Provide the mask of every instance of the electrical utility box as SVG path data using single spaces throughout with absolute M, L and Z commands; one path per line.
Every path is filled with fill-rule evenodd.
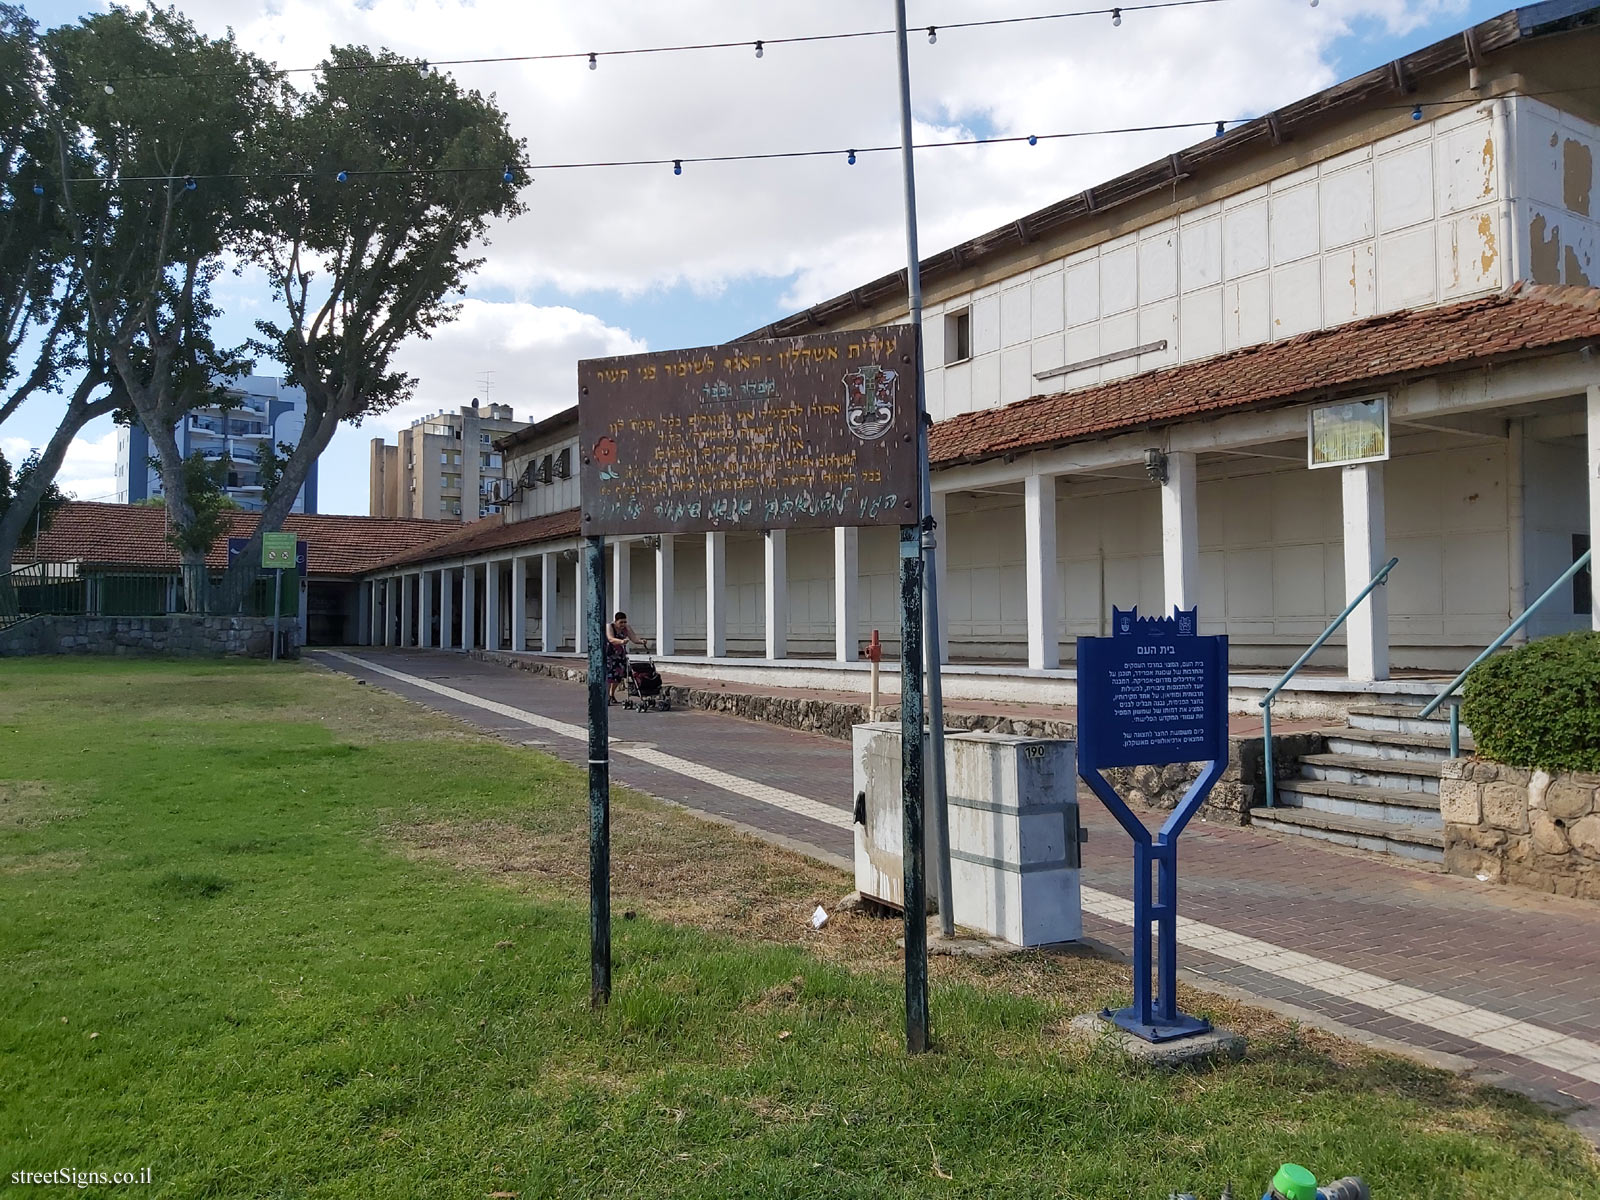
M 1077 801 L 1076 744 L 1070 741 L 973 732 L 948 735 L 945 741 L 954 919 L 957 924 L 1024 947 L 1076 940 L 1082 936 L 1080 879 L 1082 832 Z M 855 878 L 859 894 L 899 909 L 904 907 L 901 735 L 899 723 L 858 724 L 853 730 L 855 806 Z M 927 858 L 930 897 L 935 871 L 930 844 Z M 934 824 L 930 811 L 924 827 L 931 834 Z

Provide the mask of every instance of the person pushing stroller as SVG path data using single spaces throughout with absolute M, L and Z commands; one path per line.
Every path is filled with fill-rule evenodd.
M 642 650 L 648 647 L 646 640 L 638 636 L 630 626 L 625 612 L 618 611 L 606 628 L 605 662 L 608 691 L 608 704 L 613 705 L 617 704 L 615 693 L 617 686 L 625 680 L 628 670 L 628 659 L 627 648 L 630 643 L 637 644 Z

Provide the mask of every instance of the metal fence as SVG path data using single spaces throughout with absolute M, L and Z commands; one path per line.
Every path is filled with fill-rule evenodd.
M 35 616 L 159 616 L 191 612 L 180 573 L 122 571 L 73 562 L 44 562 L 22 566 L 0 577 L 0 629 Z M 253 582 L 242 605 L 230 611 L 239 615 L 272 616 L 275 582 L 271 573 L 262 572 Z M 292 573 L 284 583 L 278 610 L 281 616 L 297 617 L 299 608 L 299 583 Z M 193 611 L 220 614 L 216 584 L 221 574 L 209 575 L 200 589 L 204 598 Z

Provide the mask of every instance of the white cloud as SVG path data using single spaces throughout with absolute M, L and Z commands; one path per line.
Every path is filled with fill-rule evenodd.
M 105 433 L 98 437 L 81 435 L 75 439 L 69 448 L 55 482 L 69 496 L 79 499 L 112 499 L 116 489 L 114 470 L 117 450 L 117 429 L 107 424 Z M 26 439 L 16 437 L 0 437 L 0 449 L 15 469 L 37 447 Z
M 645 343 L 589 314 L 566 307 L 544 307 L 518 302 L 492 302 L 470 298 L 462 303 L 458 318 L 425 341 L 409 341 L 396 356 L 396 366 L 421 380 L 417 399 L 363 423 L 373 434 L 394 431 L 429 413 L 469 403 L 475 398 L 512 405 L 518 416 L 529 420 L 545 416 L 576 403 L 576 362 L 580 359 L 636 353 L 646 349 Z M 486 393 L 482 380 L 485 371 L 492 371 L 492 386 Z

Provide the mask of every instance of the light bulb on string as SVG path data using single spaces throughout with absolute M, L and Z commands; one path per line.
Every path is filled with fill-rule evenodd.
M 32 187 L 33 195 L 43 197 L 45 190 L 42 184 L 35 182 Z
M 108 82 L 103 85 L 104 94 L 111 95 L 115 93 L 115 88 L 113 84 Z
M 937 30 L 936 26 L 929 26 L 927 29 L 927 40 L 930 45 L 936 44 L 937 40 Z
M 1119 27 L 1122 23 L 1121 8 L 1112 8 L 1112 23 L 1114 27 Z
M 1310 7 L 1314 8 L 1318 7 L 1320 0 L 1309 0 Z
M 754 44 L 756 58 L 760 59 L 764 57 L 764 49 L 762 40 L 757 40 Z
M 673 160 L 673 171 L 675 176 L 681 176 L 682 172 L 682 160 Z
M 186 190 L 191 191 L 197 190 L 198 184 L 196 178 L 191 175 L 185 178 L 184 186 Z
M 336 181 L 340 183 L 344 183 L 348 182 L 349 176 L 347 171 L 341 169 L 336 175 Z
M 1036 135 L 1030 134 L 1027 138 L 1027 143 L 1031 146 L 1036 146 L 1038 140 Z
M 1219 138 L 1225 135 L 1225 122 L 1219 120 L 1216 125 L 1215 136 Z
M 504 182 L 509 183 L 514 182 L 514 172 L 512 166 L 508 165 L 504 168 L 502 177 Z
M 592 52 L 589 55 L 588 64 L 590 71 L 597 70 L 598 66 L 598 62 L 596 53 Z
M 1421 104 L 1416 104 L 1412 110 L 1411 117 L 1413 121 L 1421 121 L 1423 118 L 1423 112 Z
M 847 164 L 852 166 L 857 163 L 856 152 L 854 149 L 850 149 L 847 153 Z

